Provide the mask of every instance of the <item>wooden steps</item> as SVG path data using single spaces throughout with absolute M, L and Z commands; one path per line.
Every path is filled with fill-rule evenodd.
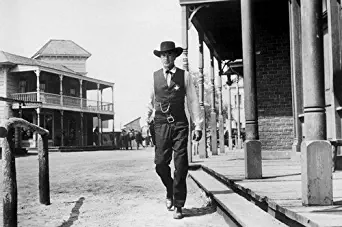
M 198 170 L 189 172 L 190 177 L 213 199 L 233 218 L 242 226 L 264 227 L 266 226 L 279 227 L 283 227 L 288 226 L 283 223 L 279 221 L 269 214 L 261 209 L 257 206 L 236 193 L 225 185 L 220 182 L 199 168 Z

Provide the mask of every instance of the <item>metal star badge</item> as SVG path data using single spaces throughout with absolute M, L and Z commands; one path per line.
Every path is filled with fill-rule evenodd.
M 174 89 L 177 91 L 178 89 L 179 91 L 179 87 L 180 88 L 177 84 Z

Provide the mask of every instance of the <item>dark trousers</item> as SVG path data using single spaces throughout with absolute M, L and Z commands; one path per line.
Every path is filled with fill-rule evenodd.
M 188 144 L 188 122 L 175 122 L 173 123 L 156 123 L 154 129 L 155 127 L 155 157 L 156 171 L 166 188 L 167 193 L 166 198 L 174 198 L 174 206 L 183 207 L 185 203 L 187 193 L 186 180 L 188 169 L 187 142 Z M 174 156 L 174 162 L 175 168 L 174 175 L 174 179 L 172 179 L 171 174 L 170 163 L 172 159 L 172 153 Z

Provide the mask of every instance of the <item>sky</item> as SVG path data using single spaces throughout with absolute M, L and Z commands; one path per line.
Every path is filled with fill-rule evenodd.
M 99 79 L 115 83 L 115 125 L 119 127 L 138 117 L 143 117 L 146 111 L 146 102 L 148 95 L 148 89 L 153 73 L 161 67 L 160 59 L 153 55 L 153 50 L 159 49 L 161 41 L 170 40 L 175 42 L 177 46 L 182 46 L 181 27 L 181 7 L 178 0 L 73 0 L 0 0 L 0 14 L 2 18 L 0 25 L 0 50 L 27 57 L 31 57 L 35 53 L 46 43 L 51 39 L 61 39 L 72 40 L 93 55 L 87 60 L 88 77 Z M 190 70 L 198 71 L 197 31 L 192 27 L 189 31 L 189 60 Z M 104 91 L 104 101 L 111 102 L 111 92 L 109 88 L 108 91 Z M 181 68 L 182 58 L 176 59 L 176 65 Z M 210 60 L 205 60 L 204 67 L 206 72 Z M 209 53 L 205 46 L 205 59 L 208 59 Z

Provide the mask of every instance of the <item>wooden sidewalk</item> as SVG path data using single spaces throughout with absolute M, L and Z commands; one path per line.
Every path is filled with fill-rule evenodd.
M 333 227 L 342 226 L 342 171 L 336 171 L 333 175 L 333 192 L 334 206 L 312 206 L 308 207 L 302 206 L 301 197 L 301 175 L 300 158 L 293 160 L 289 159 L 263 160 L 262 165 L 263 179 L 253 180 L 244 179 L 244 165 L 243 150 L 231 151 L 226 150 L 226 154 L 221 154 L 214 156 L 209 155 L 208 159 L 201 159 L 197 156 L 193 156 L 193 164 L 201 164 L 208 172 L 212 170 L 212 174 L 217 174 L 217 177 L 225 178 L 229 182 L 234 184 L 238 189 L 248 193 L 250 197 L 254 197 L 255 200 L 268 204 L 268 206 L 273 207 L 276 211 L 280 212 L 288 218 L 296 221 L 305 226 L 328 226 Z

